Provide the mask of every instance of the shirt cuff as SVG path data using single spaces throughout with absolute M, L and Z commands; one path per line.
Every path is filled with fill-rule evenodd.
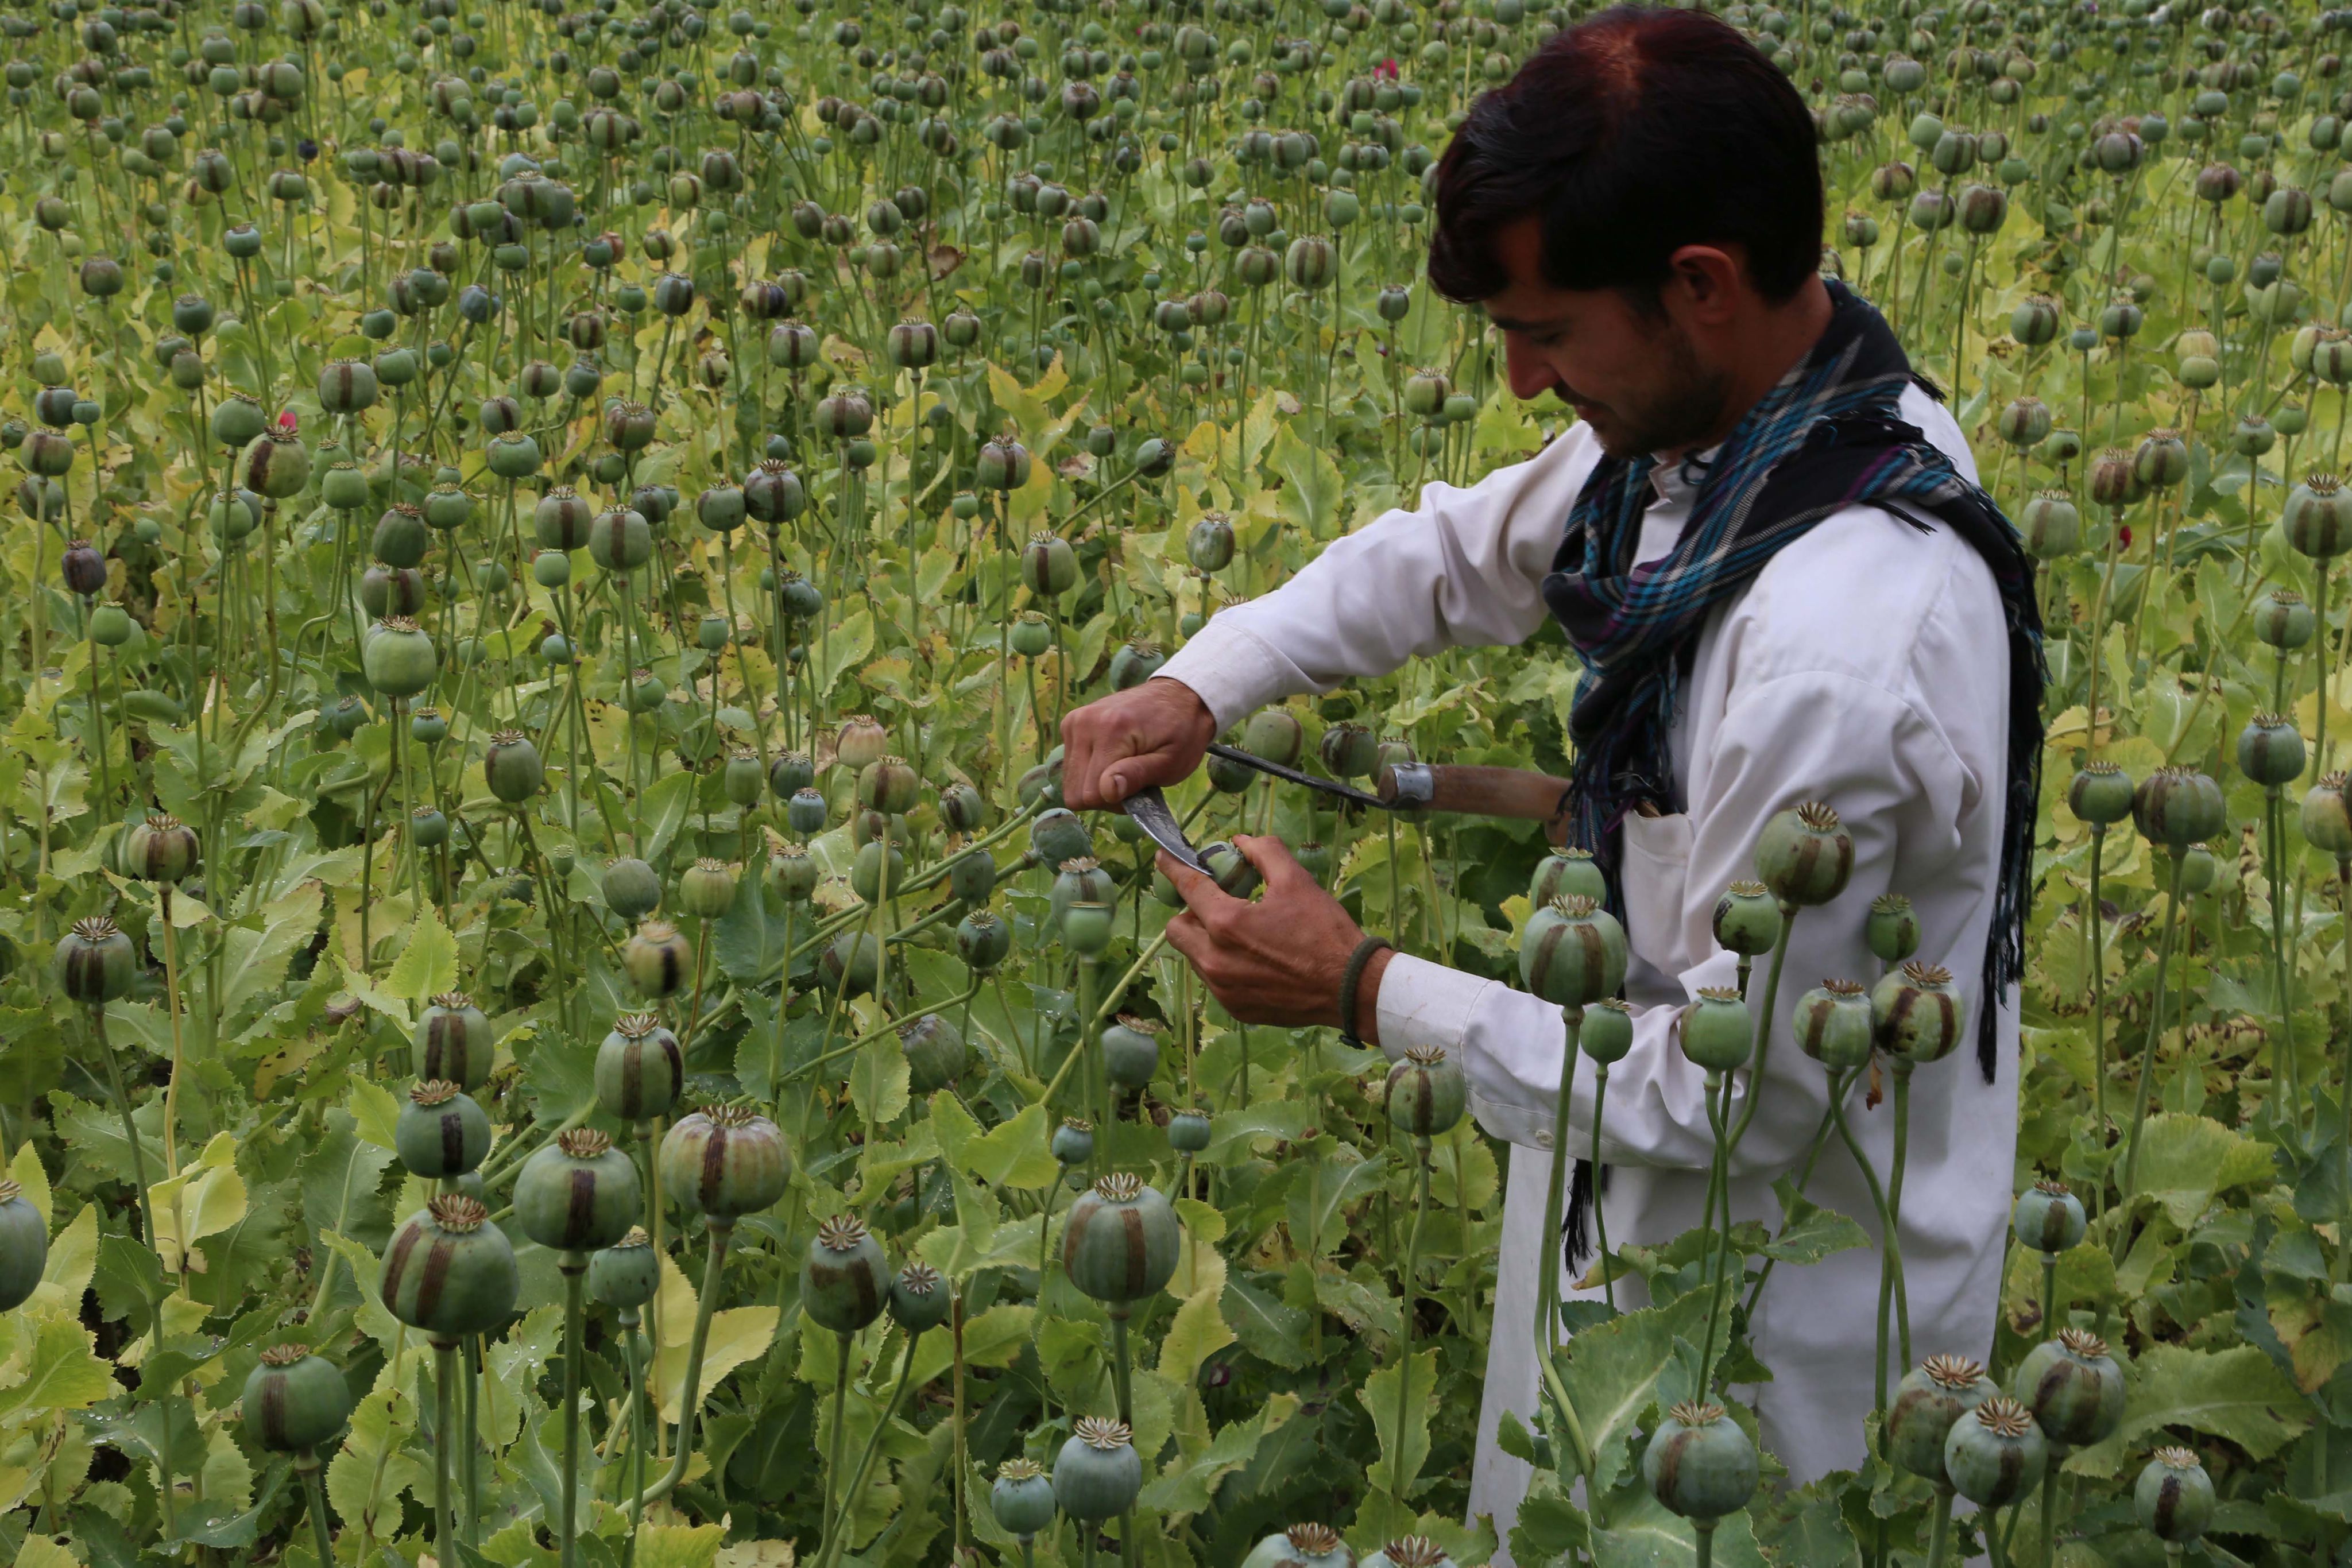
M 1382 972 L 1376 1004 L 1380 1046 L 1391 1061 L 1401 1059 L 1413 1046 L 1433 1046 L 1459 1060 L 1464 1055 L 1469 1021 L 1484 993 L 1498 982 L 1399 952 L 1388 963 Z
M 1256 707 L 1290 693 L 1293 668 L 1261 637 L 1221 615 L 1211 619 L 1155 673 L 1154 678 L 1175 680 L 1193 691 L 1210 710 L 1219 733 L 1230 729 Z

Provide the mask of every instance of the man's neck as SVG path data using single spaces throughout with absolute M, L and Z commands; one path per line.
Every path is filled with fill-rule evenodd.
M 1675 460 L 1717 445 L 1729 435 L 1748 412 L 1814 348 L 1831 320 L 1833 305 L 1824 282 L 1818 275 L 1807 279 L 1790 300 L 1766 312 L 1735 361 L 1727 366 L 1727 378 L 1721 421 L 1699 439 L 1656 455 L 1663 461 Z

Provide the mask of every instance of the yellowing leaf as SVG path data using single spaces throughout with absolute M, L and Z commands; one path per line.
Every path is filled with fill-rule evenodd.
M 659 1341 L 653 1367 L 662 1420 L 675 1423 L 680 1418 L 688 1347 L 699 1301 L 681 1271 L 667 1256 L 662 1260 L 662 1284 L 657 1301 Z M 730 1370 L 766 1352 L 781 1317 L 777 1307 L 766 1305 L 725 1310 L 713 1313 L 701 1367 L 698 1404 L 707 1401 L 713 1388 Z
M 232 1134 L 216 1134 L 192 1169 L 151 1187 L 150 1198 L 154 1215 L 157 1251 L 167 1272 L 204 1271 L 206 1263 L 202 1254 L 189 1252 L 184 1263 L 183 1255 L 194 1241 L 226 1229 L 243 1220 L 249 1207 L 244 1181 L 235 1167 L 236 1141 Z
M 70 1312 L 79 1311 L 82 1296 L 93 1278 L 99 1243 L 96 1207 L 87 1204 L 53 1240 L 45 1264 L 44 1283 L 57 1287 L 61 1294 L 60 1307 Z
M 8 1168 L 9 1178 L 16 1182 L 20 1189 L 20 1196 L 41 1214 L 46 1221 L 53 1223 L 51 1186 L 37 1148 L 29 1141 L 20 1145 Z
M 398 1103 L 389 1091 L 369 1079 L 354 1079 L 345 1105 L 354 1119 L 356 1134 L 365 1142 L 383 1149 L 396 1152 L 395 1131 L 398 1115 Z
M 1234 1330 L 1224 1321 L 1219 1305 L 1227 1276 L 1223 1258 L 1212 1250 L 1203 1250 L 1204 1259 L 1213 1260 L 1215 1266 L 1200 1271 L 1203 1286 L 1183 1301 L 1162 1343 L 1157 1367 L 1160 1375 L 1189 1388 L 1207 1357 L 1236 1341 Z
M 51 1411 L 86 1408 L 119 1391 L 110 1365 L 94 1353 L 92 1334 L 65 1314 L 41 1312 L 30 1352 L 26 1378 L 0 1397 L 0 1425 Z
M 384 989 L 391 995 L 415 1003 L 455 988 L 457 977 L 457 950 L 456 939 L 442 922 L 436 908 L 428 904 L 411 924 L 403 939 L 401 950 L 386 977 Z
M 637 1532 L 635 1561 L 645 1568 L 713 1568 L 726 1531 L 725 1524 L 691 1525 L 646 1525 Z

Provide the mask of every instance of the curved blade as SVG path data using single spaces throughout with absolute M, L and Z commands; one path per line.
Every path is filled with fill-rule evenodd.
M 1136 791 L 1126 798 L 1122 809 L 1158 845 L 1194 870 L 1207 872 L 1195 851 L 1188 842 L 1160 788 L 1154 785 Z
M 1307 787 L 1319 792 L 1365 807 L 1381 810 L 1395 810 L 1393 805 L 1375 796 L 1334 780 L 1319 778 L 1221 743 L 1211 743 L 1206 749 L 1211 754 L 1286 781 Z

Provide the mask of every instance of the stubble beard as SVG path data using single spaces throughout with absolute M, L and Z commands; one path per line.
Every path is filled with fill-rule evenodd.
M 1728 375 L 1703 366 L 1686 333 L 1668 326 L 1656 336 L 1664 365 L 1657 387 L 1633 400 L 1606 407 L 1604 417 L 1591 422 L 1605 455 L 1622 460 L 1647 455 L 1699 448 L 1720 424 L 1728 391 Z

